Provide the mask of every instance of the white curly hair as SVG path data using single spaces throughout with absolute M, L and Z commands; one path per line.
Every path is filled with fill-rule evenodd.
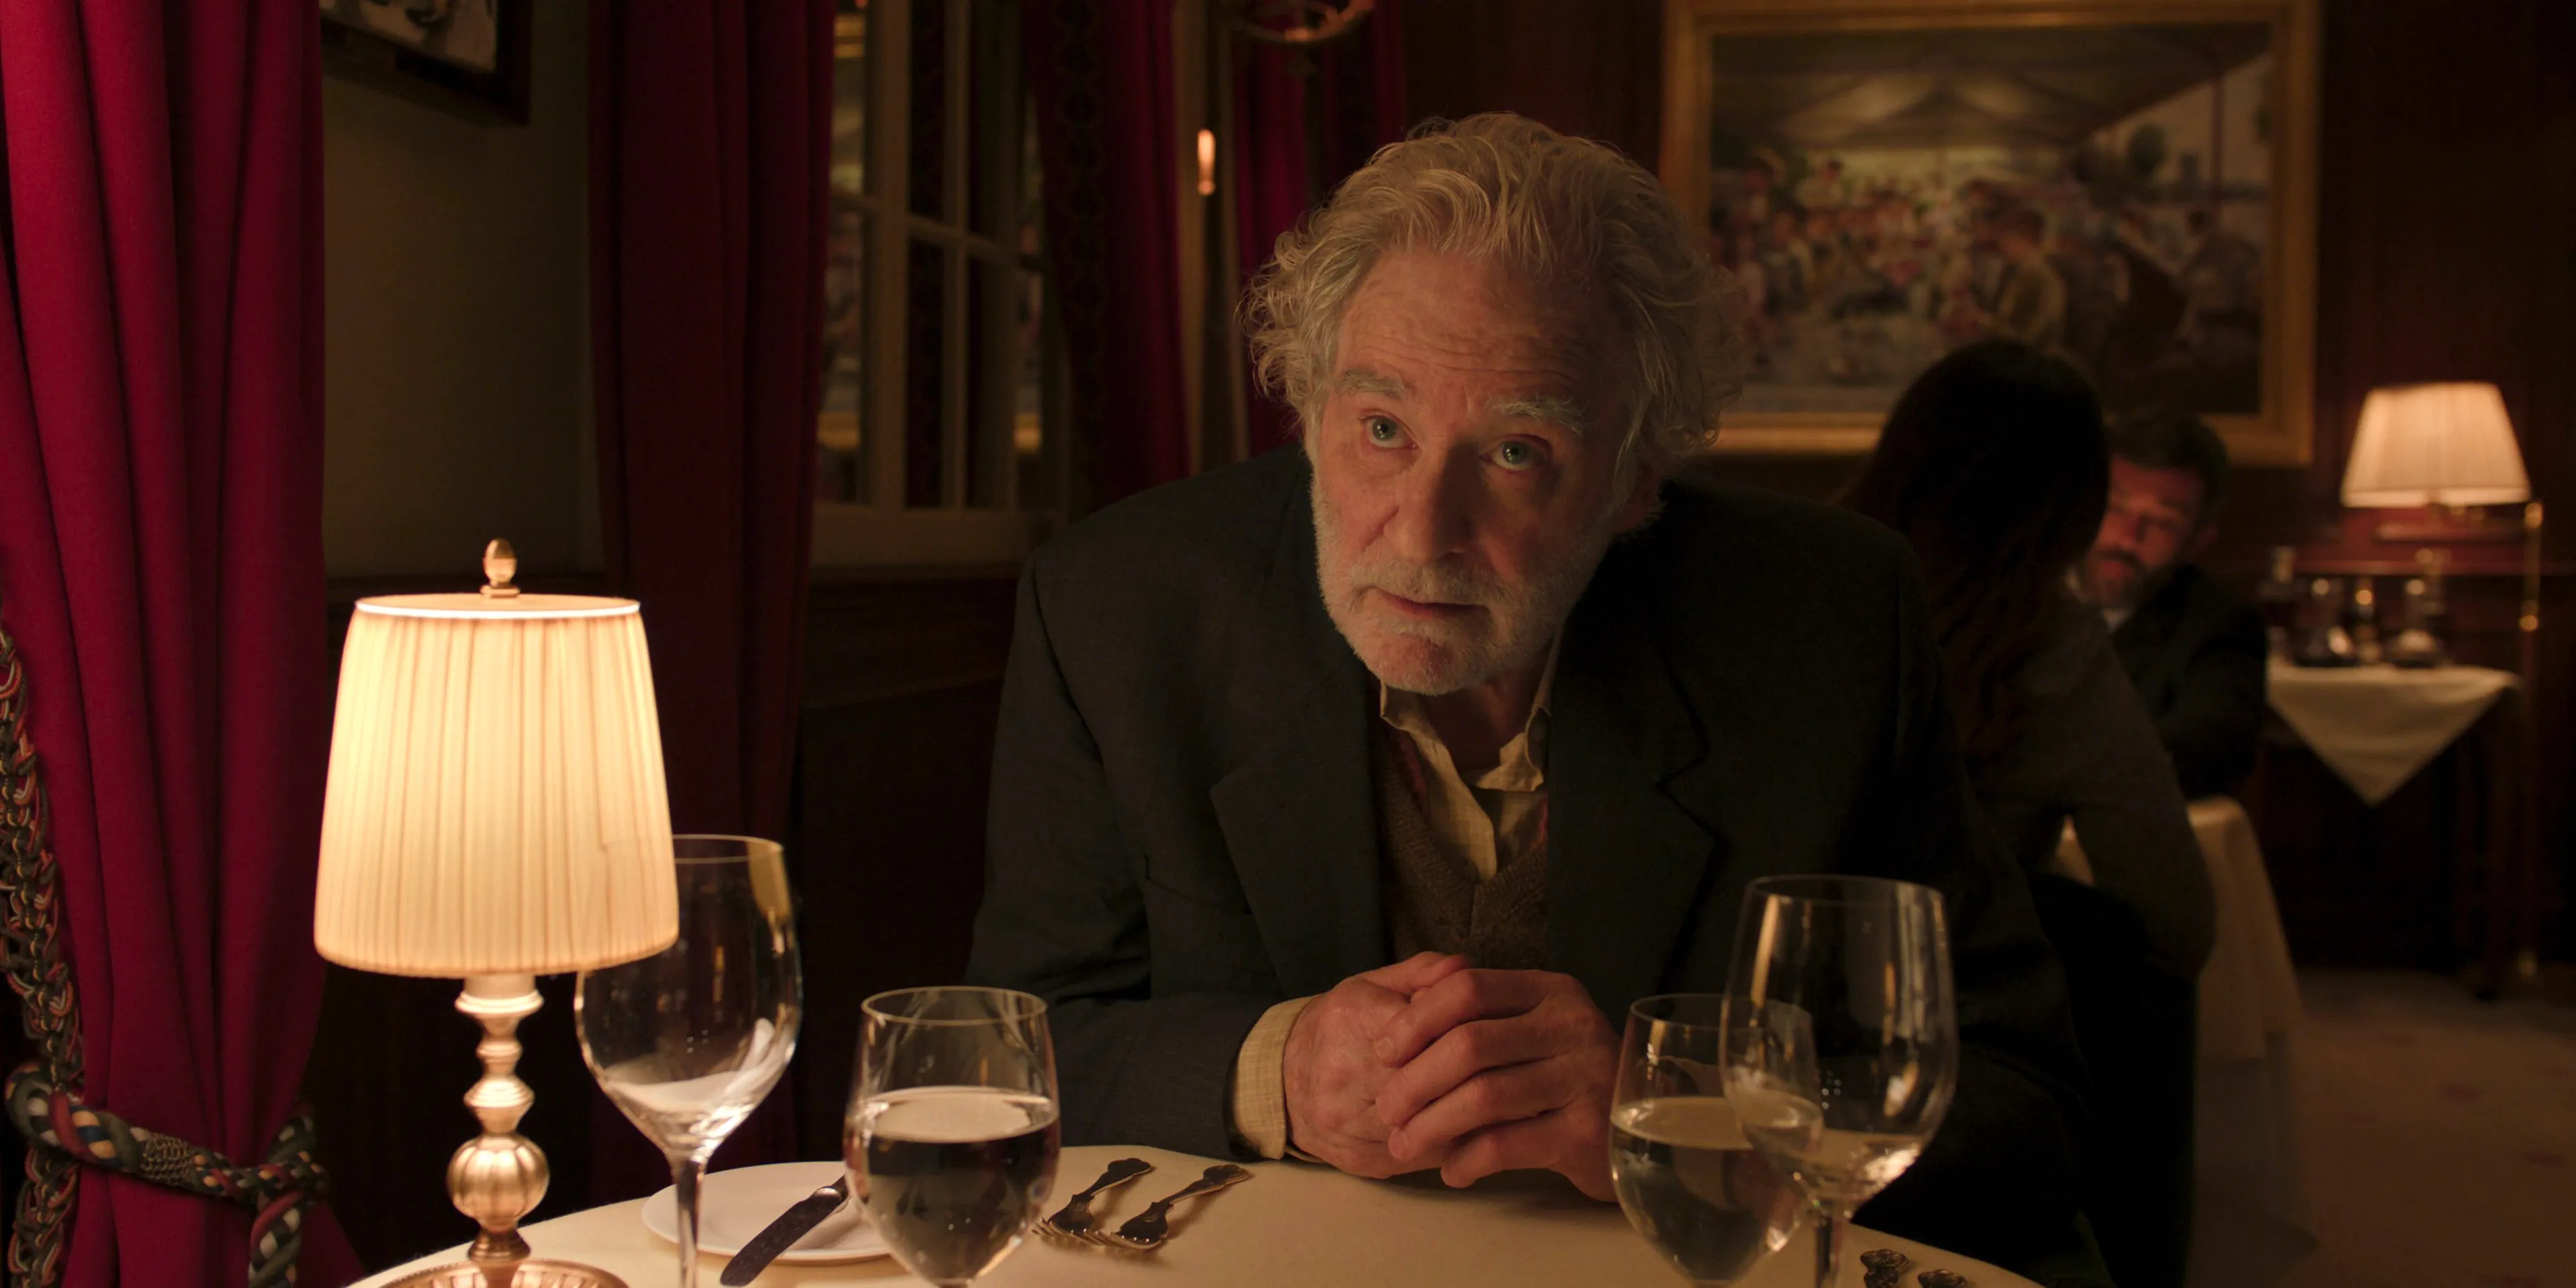
M 1744 347 L 1729 280 L 1711 261 L 1669 195 L 1651 174 L 1607 145 L 1571 137 L 1512 113 L 1488 113 L 1453 122 L 1433 120 L 1379 151 L 1299 227 L 1279 237 L 1272 261 L 1248 289 L 1242 315 L 1256 373 L 1263 386 L 1286 399 L 1311 434 L 1330 388 L 1345 306 L 1381 256 L 1401 250 L 1424 250 L 1498 262 L 1531 282 L 1603 291 L 1625 333 L 1628 368 L 1615 382 L 1626 427 L 1620 460 L 1667 470 L 1714 440 L 1719 409 L 1741 388 Z

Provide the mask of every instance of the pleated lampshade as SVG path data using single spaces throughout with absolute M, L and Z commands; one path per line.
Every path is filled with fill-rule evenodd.
M 635 601 L 574 596 L 451 594 L 370 598 L 357 603 L 344 652 L 324 812 L 315 916 L 315 945 L 327 960 L 374 972 L 430 977 L 559 973 L 631 960 L 665 948 L 676 938 L 676 888 L 663 764 L 645 635 Z
M 2366 397 L 2342 488 L 2343 504 L 2353 507 L 2471 506 L 2521 503 L 2532 496 L 2523 460 L 2500 391 L 2491 383 L 2455 382 L 2380 387 Z

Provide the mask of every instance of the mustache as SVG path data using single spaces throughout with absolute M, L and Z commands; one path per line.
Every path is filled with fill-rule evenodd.
M 1491 572 L 1454 564 L 1420 564 L 1402 560 L 1382 558 L 1373 561 L 1352 563 L 1345 571 L 1345 582 L 1352 592 L 1375 588 L 1416 602 L 1492 606 L 1507 597 L 1507 590 Z
M 2119 563 L 2126 566 L 2131 572 L 2143 575 L 2144 569 L 2137 556 L 2131 552 L 2120 550 L 2102 550 L 2094 552 L 2094 559 Z

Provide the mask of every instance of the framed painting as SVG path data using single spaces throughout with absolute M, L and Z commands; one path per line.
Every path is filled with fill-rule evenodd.
M 534 0 L 318 0 L 325 69 L 438 109 L 486 123 L 526 124 L 529 107 L 531 18 Z
M 2318 0 L 1668 0 L 1663 179 L 1737 284 L 1750 354 L 1744 392 L 1726 415 L 1719 451 L 1799 453 L 1865 452 L 1901 390 L 1943 353 L 1983 336 L 2011 336 L 2066 358 L 2089 374 L 2113 415 L 2149 407 L 2190 409 L 2218 428 L 2243 464 L 2296 464 L 2308 460 L 2312 403 Z

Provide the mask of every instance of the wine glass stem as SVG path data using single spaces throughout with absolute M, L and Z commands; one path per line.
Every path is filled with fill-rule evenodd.
M 1837 1277 L 1842 1263 L 1848 1225 L 1848 1220 L 1841 1208 L 1819 1206 L 1814 1211 L 1815 1242 L 1817 1255 L 1816 1288 L 1835 1288 L 1839 1281 Z
M 700 1185 L 704 1163 L 692 1153 L 672 1152 L 669 1156 L 674 1183 L 675 1223 L 681 1274 L 679 1280 L 681 1288 L 699 1288 L 699 1257 Z

